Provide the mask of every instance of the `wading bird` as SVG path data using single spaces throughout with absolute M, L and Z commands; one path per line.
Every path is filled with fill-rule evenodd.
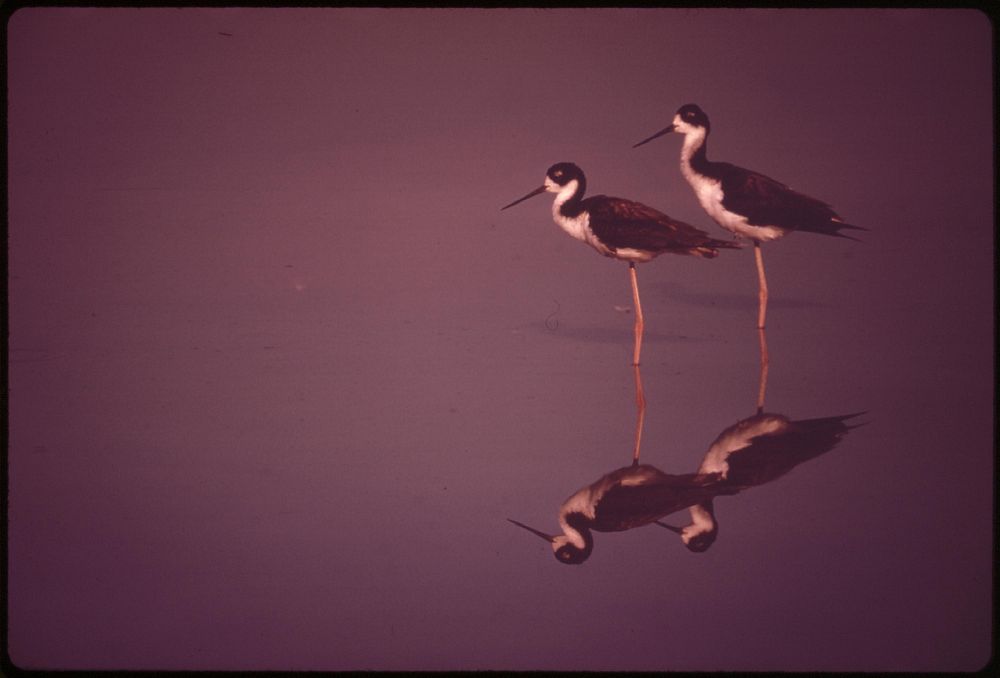
M 710 126 L 708 116 L 696 104 L 686 104 L 677 111 L 670 125 L 632 147 L 636 148 L 670 132 L 678 132 L 684 136 L 680 157 L 681 172 L 694 191 L 701 206 L 717 223 L 730 232 L 750 239 L 753 243 L 759 279 L 759 301 L 758 328 L 764 328 L 768 293 L 760 244 L 779 238 L 794 230 L 809 232 L 857 240 L 851 236 L 840 233 L 840 229 L 869 230 L 862 227 L 844 223 L 837 213 L 826 203 L 794 191 L 787 186 L 764 175 L 728 163 L 708 161 L 706 152 Z
M 591 246 L 602 255 L 628 262 L 635 310 L 633 365 L 639 364 L 644 322 L 637 283 L 635 264 L 648 261 L 663 253 L 691 255 L 707 258 L 717 257 L 719 248 L 739 248 L 735 242 L 714 239 L 696 227 L 674 219 L 648 206 L 629 200 L 601 195 L 585 198 L 586 179 L 582 170 L 573 163 L 563 162 L 551 166 L 548 170 L 543 185 L 519 199 L 503 207 L 501 211 L 544 192 L 556 193 L 552 211 L 554 222 L 571 236 Z
M 844 422 L 865 413 L 859 412 L 854 414 L 794 421 L 780 414 L 760 413 L 740 421 L 724 430 L 710 446 L 696 475 L 718 478 L 712 490 L 715 495 L 728 495 L 777 480 L 799 465 L 832 450 L 850 430 L 860 425 L 849 426 Z M 657 520 L 657 524 L 678 533 L 686 547 L 693 552 L 704 552 L 714 543 L 718 535 L 718 524 L 714 512 L 713 497 L 690 506 L 691 523 L 683 527 L 676 527 Z

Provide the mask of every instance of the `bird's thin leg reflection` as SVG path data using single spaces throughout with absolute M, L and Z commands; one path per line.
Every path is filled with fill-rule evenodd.
M 761 251 L 760 242 L 755 240 L 754 243 L 754 250 L 759 280 L 759 301 L 758 328 L 762 330 L 765 326 L 765 320 L 768 296 L 768 291 Z
M 765 395 L 767 384 L 769 364 L 769 355 L 766 340 L 766 330 L 762 327 L 758 329 L 760 349 L 760 371 L 759 386 L 757 404 L 757 415 L 762 414 L 764 409 Z
M 633 465 L 638 465 L 640 454 L 640 447 L 646 406 L 639 365 L 635 364 L 633 366 L 637 412 L 633 458 Z
M 641 306 L 637 282 L 637 276 L 636 267 L 634 262 L 629 262 L 629 268 L 632 290 L 635 312 L 635 320 L 634 331 L 635 337 L 634 344 L 633 365 L 638 366 L 640 362 L 640 354 L 644 322 Z

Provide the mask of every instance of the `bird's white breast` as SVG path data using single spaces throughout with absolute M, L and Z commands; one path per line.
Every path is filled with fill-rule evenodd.
M 578 491 L 562 503 L 560 511 L 561 517 L 571 513 L 580 513 L 591 519 L 595 518 L 596 501 L 597 499 L 591 485 Z
M 694 191 L 699 203 L 712 219 L 725 229 L 735 234 L 760 241 L 768 241 L 781 237 L 785 231 L 769 226 L 756 226 L 748 224 L 747 218 L 727 210 L 723 205 L 724 194 L 721 187 L 721 181 L 696 172 L 690 165 L 689 161 L 682 159 L 681 166 L 682 173 Z
M 721 473 L 723 478 L 727 478 L 729 467 L 728 460 L 730 455 L 751 445 L 755 437 L 780 433 L 788 428 L 789 423 L 786 418 L 774 415 L 763 417 L 756 417 L 749 420 L 742 420 L 722 433 L 711 446 L 704 459 L 699 469 L 698 473 Z
M 689 543 L 691 539 L 705 533 L 714 531 L 715 527 L 715 522 L 711 514 L 702 505 L 694 505 L 689 508 L 692 523 L 682 529 L 682 538 L 685 544 Z
M 553 217 L 556 224 L 565 232 L 572 237 L 591 246 L 603 255 L 611 255 L 611 250 L 598 240 L 589 226 L 589 213 L 585 211 L 581 212 L 575 217 L 568 217 L 560 213 L 561 204 L 557 202 L 553 207 Z
M 564 501 L 559 513 L 564 516 L 570 513 L 580 513 L 591 519 L 596 518 L 596 506 L 608 491 L 618 485 L 623 487 L 644 485 L 657 480 L 659 476 L 656 470 L 645 466 L 629 467 L 626 471 L 620 471 L 608 474 L 586 487 L 582 488 Z
M 602 255 L 609 256 L 622 260 L 640 263 L 649 261 L 659 253 L 631 248 L 619 248 L 612 250 L 599 240 L 594 234 L 589 225 L 590 215 L 585 211 L 574 217 L 566 217 L 559 212 L 559 208 L 557 204 L 553 210 L 553 216 L 557 225 L 568 234 L 574 238 L 589 245 Z

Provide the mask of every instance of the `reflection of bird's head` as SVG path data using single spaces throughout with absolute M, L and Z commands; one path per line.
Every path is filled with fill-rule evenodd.
M 552 543 L 553 552 L 557 560 L 564 564 L 581 564 L 589 558 L 593 549 L 593 543 L 590 539 L 585 540 L 583 548 L 579 547 L 570 541 L 569 537 L 562 535 L 553 538 Z
M 656 520 L 657 524 L 680 535 L 682 541 L 688 550 L 697 553 L 701 553 L 707 551 L 715 541 L 718 535 L 718 525 L 714 517 L 714 508 L 713 503 L 710 499 L 704 502 L 690 507 L 692 522 L 688 525 L 680 528 Z
M 556 559 L 562 564 L 580 564 L 587 560 L 593 551 L 593 541 L 588 529 L 581 526 L 581 530 L 567 524 L 563 526 L 566 534 L 556 536 L 545 533 L 508 518 L 508 521 L 538 536 L 551 544 Z
M 697 553 L 701 553 L 706 551 L 710 548 L 717 538 L 718 532 L 717 526 L 709 531 L 701 532 L 697 532 L 690 530 L 691 525 L 682 532 L 681 538 L 688 550 Z

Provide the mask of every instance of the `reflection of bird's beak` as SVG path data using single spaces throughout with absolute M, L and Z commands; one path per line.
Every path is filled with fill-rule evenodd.
M 555 538 L 551 535 L 542 532 L 533 528 L 527 526 L 517 521 L 508 518 L 508 521 L 540 537 L 549 542 L 553 542 Z
M 672 531 L 678 534 L 682 534 L 683 531 L 682 528 L 676 527 L 659 521 L 655 521 L 655 524 Z
M 546 187 L 543 185 L 519 199 L 501 208 L 501 211 L 520 203 L 534 196 L 546 191 Z
M 675 130 L 675 125 L 671 124 L 671 125 L 658 132 L 642 141 L 634 145 L 633 148 L 636 148 L 649 142 L 661 136 L 671 132 Z

